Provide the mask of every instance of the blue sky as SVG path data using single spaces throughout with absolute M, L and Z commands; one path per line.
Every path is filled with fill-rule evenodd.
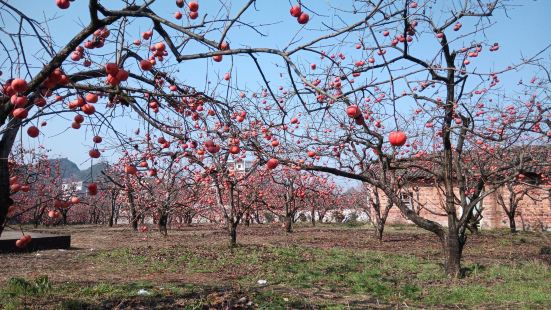
M 500 10 L 494 20 L 497 24 L 486 32 L 491 41 L 499 42 L 501 47 L 498 57 L 479 59 L 487 66 L 502 66 L 522 56 L 529 56 L 540 50 L 551 42 L 548 32 L 551 13 L 551 0 L 527 1 L 512 1 L 507 16 Z M 299 38 L 308 38 L 321 33 L 307 33 L 289 15 L 290 1 L 259 0 L 256 6 L 257 11 L 250 11 L 243 16 L 243 20 L 256 24 L 270 24 L 271 26 L 259 27 L 268 37 L 260 37 L 250 29 L 235 29 L 229 33 L 229 39 L 233 47 L 251 45 L 257 47 L 284 47 L 295 35 Z M 29 15 L 39 19 L 43 16 L 57 17 L 48 24 L 58 45 L 62 45 L 81 29 L 81 25 L 88 23 L 87 12 L 88 1 L 80 0 L 72 2 L 70 10 L 59 10 L 55 5 L 55 0 L 32 0 L 22 1 L 9 1 Z M 28 141 L 25 134 L 22 143 L 30 148 L 40 143 L 51 149 L 53 156 L 67 157 L 83 168 L 89 165 L 88 151 L 91 146 L 91 138 L 76 134 L 70 129 L 66 130 L 71 121 L 58 117 L 50 119 L 39 140 Z M 204 60 L 184 63 L 179 66 L 181 80 L 193 85 L 204 85 L 204 76 L 207 71 L 215 79 L 228 71 L 232 70 L 232 81 L 239 83 L 240 87 L 257 88 L 261 86 L 260 77 L 247 57 L 234 57 L 233 61 L 226 59 L 220 64 L 213 67 Z M 166 16 L 175 21 L 172 16 L 177 9 L 173 0 L 159 0 L 154 9 L 160 15 Z M 200 1 L 200 19 L 205 12 L 211 16 L 216 15 L 219 9 L 220 1 Z M 336 6 L 344 1 L 333 1 L 303 0 L 304 3 L 318 13 L 331 14 L 322 10 L 328 2 Z M 311 13 L 312 19 L 306 28 L 315 28 L 321 20 L 328 21 L 327 17 L 319 17 Z M 129 121 L 122 121 L 116 125 L 129 132 L 135 128 L 136 123 Z M 269 73 L 269 79 L 278 85 L 279 73 L 284 70 L 275 69 Z M 140 32 L 152 26 L 147 24 L 135 24 L 136 39 Z M 232 1 L 232 12 L 239 10 L 245 1 Z M 263 58 L 264 65 L 271 66 L 276 59 Z M 417 47 L 421 53 L 424 47 Z M 343 26 L 336 21 L 335 26 Z M 508 83 L 516 83 L 510 78 Z

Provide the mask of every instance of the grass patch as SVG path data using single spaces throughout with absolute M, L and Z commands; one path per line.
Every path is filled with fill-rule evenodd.
M 47 276 L 39 276 L 31 280 L 18 277 L 13 277 L 8 280 L 7 283 L 0 288 L 0 306 L 4 309 L 22 309 L 22 299 L 29 298 L 35 298 L 43 296 L 47 294 L 52 290 L 52 286 Z
M 22 278 L 16 277 L 10 278 L 6 284 L 0 292 L 0 296 L 18 297 L 19 296 L 36 296 L 44 294 L 48 292 L 52 287 L 47 276 L 40 276 L 32 280 L 27 280 Z
M 57 309 L 97 309 L 110 308 L 109 300 L 116 305 L 121 300 L 127 300 L 138 299 L 145 304 L 154 303 L 159 299 L 168 297 L 190 299 L 190 306 L 197 302 L 197 293 L 201 288 L 188 284 L 177 284 L 173 283 L 163 284 L 156 284 L 146 281 L 141 281 L 125 283 L 84 283 L 70 282 L 55 284 L 50 284 L 43 275 L 32 280 L 28 280 L 20 278 L 13 278 L 0 288 L 0 309 L 42 309 L 41 302 Z M 147 294 L 140 294 L 139 290 L 145 290 Z M 201 309 L 198 304 L 197 307 L 191 307 L 188 309 Z
M 465 279 L 458 280 L 456 284 L 448 281 L 449 285 L 433 286 L 429 294 L 423 298 L 427 304 L 449 305 L 484 306 L 492 306 L 499 305 L 505 307 L 512 305 L 533 308 L 549 308 L 551 304 L 551 270 L 545 265 L 538 263 L 527 263 L 512 265 L 495 265 L 480 269 Z
M 208 255 L 204 254 L 205 249 L 179 249 L 172 253 L 157 253 L 149 256 L 139 255 L 139 251 L 126 249 L 111 251 L 118 263 L 130 262 L 139 266 L 171 266 L 189 274 L 204 274 L 226 272 L 236 273 L 236 280 L 231 281 L 242 288 L 252 290 L 257 288 L 256 282 L 260 279 L 267 280 L 269 286 L 255 295 L 259 305 L 266 304 L 277 308 L 295 302 L 300 302 L 295 295 L 272 291 L 273 286 L 293 291 L 322 291 L 335 296 L 362 296 L 392 303 L 404 302 L 422 305 L 497 306 L 502 305 L 551 306 L 551 275 L 549 268 L 539 263 L 528 263 L 520 265 L 469 265 L 469 275 L 466 279 L 456 280 L 448 279 L 436 259 L 429 261 L 418 258 L 373 251 L 356 251 L 345 249 L 329 249 L 294 246 L 283 247 L 265 246 L 242 246 L 231 251 L 226 248 L 212 249 Z M 97 288 L 91 292 L 98 292 Z
M 417 257 L 373 251 L 299 246 L 243 246 L 230 250 L 224 246 L 175 247 L 158 249 L 142 248 L 125 248 L 100 252 L 88 258 L 92 263 L 116 270 L 128 270 L 131 274 L 139 271 L 177 273 L 212 279 L 212 283 L 203 283 L 199 286 L 179 283 L 160 283 L 144 281 L 125 283 L 69 283 L 51 284 L 46 276 L 32 279 L 12 278 L 0 287 L 1 308 L 15 309 L 24 307 L 29 300 L 46 299 L 58 301 L 59 309 L 71 309 L 101 307 L 104 300 L 136 299 L 181 298 L 189 301 L 190 308 L 201 307 L 205 296 L 204 285 L 215 285 L 219 290 L 238 289 L 247 293 L 261 309 L 303 308 L 309 305 L 326 308 L 339 309 L 351 300 L 359 303 L 375 301 L 390 304 L 406 304 L 421 307 L 444 306 L 501 308 L 551 308 L 551 271 L 548 266 L 535 262 L 484 265 L 476 264 L 468 265 L 468 276 L 463 279 L 448 279 L 436 259 L 427 260 Z M 266 287 L 256 284 L 259 279 L 268 281 Z M 138 296 L 140 288 L 150 293 L 146 296 Z

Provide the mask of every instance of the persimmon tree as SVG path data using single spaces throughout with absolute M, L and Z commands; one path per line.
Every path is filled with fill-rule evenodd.
M 71 223 L 98 223 L 97 209 L 102 207 L 96 189 L 98 183 L 90 182 L 86 191 L 77 190 L 76 188 L 62 187 L 63 182 L 60 161 L 48 158 L 48 151 L 41 146 L 35 149 L 25 149 L 19 144 L 10 157 L 11 169 L 10 187 L 15 204 L 11 206 L 8 216 L 9 222 L 21 224 L 32 223 L 36 227 L 42 224 L 68 224 L 69 210 L 76 210 L 72 212 Z
M 140 217 L 138 206 L 136 204 L 136 190 L 137 188 L 136 179 L 131 178 L 132 175 L 137 173 L 137 169 L 134 163 L 138 159 L 134 156 L 130 156 L 127 151 L 122 158 L 107 169 L 103 170 L 102 173 L 107 179 L 108 187 L 111 193 L 111 210 L 110 223 L 119 216 L 124 214 L 128 220 L 128 222 L 134 231 L 137 231 Z M 122 205 L 127 206 L 121 211 Z
M 500 158 L 511 158 L 519 162 L 523 156 L 530 156 L 534 159 L 530 166 L 518 171 L 518 175 L 513 178 L 507 178 L 508 182 L 497 182 L 497 184 L 490 184 L 490 187 L 494 187 L 495 197 L 497 203 L 503 210 L 509 221 L 509 226 L 511 233 L 517 233 L 516 217 L 523 211 L 530 213 L 531 206 L 527 206 L 524 210 L 520 211 L 522 202 L 530 201 L 534 202 L 549 199 L 549 192 L 544 188 L 550 184 L 551 166 L 549 159 L 551 155 L 551 151 L 548 147 L 542 146 L 531 146 L 524 150 L 512 149 L 505 152 L 500 152 Z
M 540 143 L 550 136 L 545 80 L 537 76 L 532 84 L 519 86 L 520 97 L 509 103 L 511 88 L 499 88 L 502 77 L 510 73 L 521 74 L 521 68 L 535 69 L 546 76 L 537 54 L 500 68 L 491 68 L 476 60 L 498 54 L 502 47 L 485 36 L 485 30 L 492 26 L 493 15 L 506 9 L 506 1 L 456 1 L 366 0 L 329 2 L 320 8 L 303 1 L 280 13 L 296 25 L 297 32 L 266 41 L 252 39 L 267 36 L 262 30 L 278 26 L 255 22 L 250 18 L 275 12 L 254 11 L 261 1 L 242 1 L 236 10 L 226 0 L 219 11 L 210 17 L 196 1 L 189 1 L 184 13 L 164 17 L 157 5 L 160 1 L 111 1 L 89 0 L 82 30 L 64 42 L 46 26 L 53 20 L 38 21 L 5 0 L 0 0 L 0 13 L 6 22 L 1 41 L 10 66 L 5 72 L 0 102 L 0 222 L 4 222 L 10 204 L 8 155 L 19 132 L 25 127 L 28 137 L 40 139 L 43 128 L 35 125 L 48 116 L 70 115 L 70 130 L 91 132 L 89 157 L 94 161 L 105 152 L 102 140 L 108 132 L 121 154 L 135 147 L 137 139 L 115 126 L 120 121 L 134 121 L 144 133 L 158 132 L 176 141 L 192 164 L 200 166 L 218 182 L 222 191 L 240 177 L 228 179 L 227 160 L 216 160 L 216 156 L 256 154 L 254 162 L 270 171 L 282 164 L 295 168 L 327 172 L 377 187 L 413 223 L 436 234 L 443 245 L 447 273 L 459 276 L 461 255 L 466 241 L 465 230 L 476 204 L 491 190 L 483 191 L 484 185 L 500 171 L 517 170 L 530 162 L 529 155 L 520 162 L 505 162 L 491 169 L 478 164 L 475 170 L 464 162 L 464 154 L 471 151 L 491 154 L 491 149 L 512 147 L 521 135 L 524 143 Z M 449 224 L 445 227 L 408 209 L 399 199 L 400 188 L 407 187 L 414 171 L 427 171 L 441 191 Z M 217 68 L 204 73 L 204 82 L 188 82 L 178 68 L 195 61 Z M 239 83 L 230 64 L 238 60 L 248 59 L 249 73 L 262 85 Z M 72 10 L 71 1 L 60 0 L 48 3 L 68 12 Z M 514 106 L 513 116 L 504 118 L 501 113 L 509 104 Z M 28 57 L 39 46 L 44 52 Z
M 201 188 L 194 180 L 195 172 L 182 152 L 171 152 L 165 139 L 160 136 L 156 146 L 147 134 L 145 142 L 139 144 L 138 152 L 140 156 L 133 156 L 140 161 L 135 164 L 136 170 L 131 169 L 132 165 L 126 164 L 127 179 L 133 183 L 133 203 L 142 208 L 143 217 L 148 212 L 155 217 L 161 234 L 166 236 L 169 219 L 182 214 L 189 216 L 190 210 L 195 207 L 195 202 L 200 198 Z
M 291 169 L 280 169 L 277 174 L 272 172 L 270 186 L 273 194 L 263 198 L 269 198 L 264 200 L 267 209 L 277 215 L 280 219 L 284 219 L 284 226 L 287 233 L 292 233 L 292 226 L 296 219 L 297 212 L 304 208 L 304 199 L 306 194 L 305 179 L 302 177 L 309 177 L 305 174 L 302 175 Z
M 8 20 L 2 39 L 7 61 L 12 64 L 6 71 L 7 77 L 3 82 L 0 121 L 1 146 L 0 179 L 0 222 L 4 222 L 8 207 L 13 203 L 9 191 L 9 173 L 7 159 L 17 135 L 23 127 L 28 126 L 27 135 L 31 138 L 40 138 L 42 129 L 37 127 L 45 117 L 67 115 L 74 120 L 67 125 L 73 130 L 92 132 L 90 157 L 97 160 L 102 154 L 102 134 L 110 132 L 123 151 L 132 143 L 131 137 L 115 127 L 113 120 L 138 118 L 152 128 L 184 143 L 191 139 L 201 142 L 205 124 L 239 122 L 244 116 L 226 118 L 219 113 L 219 109 L 227 111 L 224 115 L 235 112 L 229 98 L 222 93 L 214 93 L 215 98 L 177 79 L 177 63 L 199 59 L 216 63 L 229 56 L 239 54 L 250 56 L 257 53 L 274 54 L 271 49 L 246 47 L 231 49 L 227 40 L 236 25 L 242 26 L 262 36 L 256 27 L 240 20 L 245 12 L 253 9 L 253 1 L 248 1 L 234 14 L 229 4 L 211 18 L 194 21 L 201 14 L 198 3 L 194 0 L 188 3 L 187 21 L 178 21 L 181 15 L 174 21 L 155 12 L 155 1 L 128 1 L 106 2 L 90 0 L 86 16 L 79 16 L 88 23 L 78 33 L 64 43 L 59 40 L 58 35 L 47 30 L 52 20 L 39 21 L 26 13 L 24 9 L 5 1 L 0 2 L 2 17 Z M 45 5 L 57 6 L 63 12 L 71 12 L 71 1 L 53 1 Z M 31 59 L 29 54 L 41 47 L 43 51 Z M 307 14 L 300 14 L 300 23 L 308 22 Z M 228 81 L 232 78 L 228 72 L 223 79 Z M 184 3 L 179 1 L 176 5 L 180 8 Z
M 109 202 L 109 207 L 110 205 L 107 221 L 109 227 L 112 227 L 117 224 L 120 212 L 120 206 L 118 203 L 118 198 L 121 194 L 121 190 L 115 185 L 107 185 L 104 190 L 104 196 Z
M 94 146 L 89 152 L 90 158 L 97 158 L 102 155 L 98 147 L 102 139 L 97 133 L 106 130 L 113 131 L 122 145 L 129 141 L 115 129 L 111 122 L 114 118 L 128 115 L 128 108 L 152 126 L 160 130 L 169 131 L 160 120 L 161 116 L 172 117 L 179 114 L 182 119 L 193 115 L 181 114 L 187 105 L 186 98 L 194 102 L 202 95 L 191 88 L 176 82 L 165 69 L 159 70 L 153 68 L 154 61 L 162 61 L 170 49 L 176 53 L 175 61 L 182 62 L 187 57 L 176 46 L 190 39 L 174 42 L 180 33 L 188 36 L 219 55 L 229 47 L 223 39 L 239 15 L 229 21 L 219 17 L 211 22 L 227 25 L 220 43 L 207 39 L 206 35 L 215 30 L 178 25 L 156 14 L 150 7 L 155 1 L 146 1 L 140 4 L 123 1 L 111 4 L 116 9 L 109 9 L 97 0 L 89 2 L 88 24 L 67 42 L 58 42 L 56 35 L 46 31 L 49 21 L 38 21 L 6 1 L 0 2 L 2 17 L 8 19 L 2 39 L 6 58 L 12 65 L 7 71 L 8 77 L 3 83 L 0 114 L 0 150 L 0 222 L 4 223 L 8 209 L 13 203 L 9 190 L 8 155 L 21 128 L 28 125 L 27 134 L 32 138 L 40 137 L 40 129 L 34 124 L 49 115 L 74 114 L 74 120 L 70 126 L 77 131 L 83 126 L 94 134 L 93 140 Z M 132 27 L 132 20 L 140 20 L 156 29 L 146 31 L 140 35 L 137 29 L 133 29 L 132 39 L 126 30 Z M 71 9 L 68 0 L 48 3 L 63 9 Z M 198 16 L 198 7 L 190 6 L 190 22 Z M 195 50 L 190 58 L 210 58 L 217 55 L 197 54 Z M 29 52 L 37 48 L 42 48 L 43 52 L 30 59 Z M 112 35 L 108 27 L 120 30 L 119 35 Z M 160 109 L 169 113 L 162 113 L 155 117 L 150 114 Z M 181 129 L 173 134 L 184 139 Z M 170 89 L 162 87 L 165 80 Z M 169 35 L 165 27 L 175 32 Z M 21 27 L 10 27 L 20 22 Z M 122 5 L 124 9 L 118 9 L 118 4 Z M 244 8 L 252 5 L 252 0 Z M 84 115 L 89 119 L 87 124 Z
M 374 4 L 366 1 L 354 9 L 363 17 L 358 23 L 349 22 L 347 26 L 303 47 L 320 59 L 310 65 L 310 70 L 289 65 L 289 79 L 292 87 L 277 94 L 276 102 L 286 109 L 263 109 L 261 119 L 286 153 L 270 152 L 270 142 L 262 140 L 252 141 L 259 156 L 308 170 L 321 171 L 360 181 L 378 190 L 414 224 L 437 235 L 442 245 L 447 273 L 452 276 L 460 276 L 462 252 L 467 240 L 466 230 L 480 201 L 493 192 L 487 185 L 498 183 L 503 184 L 534 161 L 528 154 L 516 160 L 500 159 L 498 150 L 524 145 L 547 143 L 551 133 L 549 129 L 548 81 L 548 75 L 542 68 L 539 56 L 549 51 L 544 45 L 541 52 L 500 68 L 491 68 L 477 63 L 477 59 L 487 54 L 499 54 L 500 44 L 492 42 L 482 33 L 492 25 L 492 15 L 507 8 L 500 0 L 484 3 L 479 1 L 443 2 L 385 1 Z M 411 209 L 400 198 L 401 189 L 412 187 L 419 174 L 425 174 L 442 198 L 442 213 L 448 218 L 446 227 Z M 515 88 L 500 88 L 501 78 L 524 73 L 543 75 L 532 78 L 530 83 L 518 83 Z M 356 42 L 350 38 L 356 32 Z
M 41 224 L 45 214 L 47 214 L 47 210 L 48 204 L 53 205 L 53 201 L 60 196 L 59 183 L 57 182 L 59 175 L 58 171 L 55 166 L 49 162 L 46 152 L 39 150 L 26 150 L 19 145 L 11 155 L 10 188 L 12 195 L 15 199 L 15 204 L 10 207 L 9 217 L 13 223 L 15 219 L 20 223 L 33 223 L 35 227 Z
M 262 186 L 260 186 L 265 177 L 262 172 L 257 170 L 258 163 L 256 163 L 246 171 L 237 171 L 231 168 L 228 162 L 230 152 L 218 152 L 216 146 L 214 149 L 209 148 L 211 153 L 213 153 L 211 165 L 207 165 L 201 162 L 204 172 L 202 177 L 209 186 L 204 202 L 208 205 L 214 205 L 217 209 L 217 213 L 223 217 L 228 231 L 230 248 L 237 246 L 237 230 L 238 226 L 255 207 L 259 202 L 259 198 L 262 194 Z M 210 145 L 209 140 L 208 139 L 207 146 Z
M 321 212 L 326 206 L 335 207 L 344 205 L 343 201 L 336 201 L 339 199 L 331 199 L 340 195 L 335 191 L 336 185 L 329 181 L 327 177 L 294 169 L 284 168 L 275 171 L 271 173 L 271 180 L 268 194 L 263 197 L 263 203 L 267 209 L 275 214 L 280 218 L 284 219 L 284 226 L 287 233 L 293 232 L 293 225 L 297 219 L 297 214 L 309 211 L 312 223 L 315 225 L 315 221 L 316 211 Z
M 367 201 L 365 205 L 366 207 L 366 212 L 369 213 L 371 221 L 375 227 L 375 236 L 381 243 L 383 239 L 383 234 L 387 219 L 390 211 L 393 205 L 392 200 L 383 200 L 381 196 L 381 191 L 375 187 L 365 186 L 366 198 Z
M 338 186 L 332 178 L 326 175 L 318 174 L 314 177 L 309 179 L 308 187 L 303 198 L 304 204 L 304 211 L 310 210 L 310 220 L 313 226 L 315 226 L 317 217 L 318 221 L 322 222 L 327 212 L 339 208 L 356 208 L 356 197 L 351 197 L 347 196 L 342 187 Z

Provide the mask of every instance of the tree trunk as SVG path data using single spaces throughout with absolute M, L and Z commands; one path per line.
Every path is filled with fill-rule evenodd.
M 373 207 L 375 219 L 375 224 L 374 222 L 375 230 L 375 235 L 378 241 L 382 242 L 384 227 L 384 223 L 381 216 L 380 210 L 380 206 L 377 204 L 373 203 Z
M 112 190 L 111 195 L 111 211 L 109 214 L 109 227 L 113 227 L 113 225 L 115 222 L 115 215 L 116 201 L 117 203 L 115 194 Z
M 13 204 L 13 200 L 10 198 L 10 194 L 9 175 L 8 161 L 7 157 L 5 158 L 0 158 L 0 235 L 2 234 L 7 216 L 8 211 L 9 207 Z
M 161 212 L 158 224 L 159 231 L 161 234 L 162 235 L 166 237 L 167 235 L 167 230 L 168 214 L 165 212 Z
M 237 247 L 237 223 L 234 223 L 230 222 L 229 224 L 230 242 L 230 248 L 234 248 Z
M 377 240 L 382 243 L 383 239 L 383 234 L 385 226 L 385 220 L 387 219 L 384 220 L 380 218 L 378 218 L 378 219 L 375 226 L 376 226 L 375 233 Z
M 311 222 L 313 227 L 317 226 L 316 225 L 316 221 L 315 216 L 316 218 L 315 210 L 316 209 L 312 208 L 311 213 Z
M 37 204 L 34 210 L 34 214 L 33 223 L 34 228 L 37 228 L 42 222 L 42 218 L 44 214 L 46 208 L 43 205 L 41 197 L 40 196 Z
M 285 219 L 286 223 L 285 228 L 287 233 L 291 233 L 294 231 L 292 230 L 293 216 L 291 214 L 287 214 Z
M 130 222 L 131 225 L 133 230 L 136 231 L 138 230 L 138 220 L 135 204 L 134 197 L 132 193 L 132 188 L 130 187 L 130 183 L 127 175 L 127 194 L 129 202 L 131 215 Z
M 12 125 L 2 136 L 0 143 L 0 236 L 2 235 L 7 217 L 9 207 L 15 202 L 10 198 L 9 169 L 9 163 L 8 158 L 21 124 L 21 120 L 15 120 Z
M 109 217 L 108 224 L 109 227 L 113 227 L 114 223 L 115 211 L 114 203 L 113 205 L 112 203 L 111 210 Z
M 36 211 L 34 217 L 35 217 L 33 221 L 34 228 L 36 228 L 40 225 L 42 221 L 41 220 L 45 209 L 39 210 L 42 208 L 39 206 Z
M 95 205 L 90 213 L 90 217 L 89 222 L 92 224 L 97 224 L 96 220 L 95 222 L 96 214 L 96 208 Z
M 133 230 L 136 231 L 138 230 L 138 219 L 135 208 L 134 207 L 132 203 L 131 210 L 131 217 L 130 222 Z
M 319 223 L 323 223 L 323 220 L 325 216 L 325 213 L 318 212 L 318 221 Z
M 390 210 L 393 206 L 393 202 L 391 201 L 388 202 L 383 209 L 381 203 L 378 189 L 376 187 L 372 192 L 373 195 L 368 195 L 368 205 L 372 208 L 365 210 L 369 217 L 370 216 L 371 220 L 375 227 L 375 235 L 378 241 L 382 244 L 383 238 L 383 234 L 385 226 Z M 373 223 L 373 217 L 376 221 Z
M 61 213 L 62 217 L 62 223 L 63 225 L 67 225 L 67 215 L 68 211 L 67 209 L 63 209 Z
M 509 219 L 509 224 L 511 233 L 517 233 L 516 223 L 515 216 L 516 215 L 514 211 L 510 211 L 512 212 L 507 213 L 507 215 Z
M 473 234 L 477 235 L 479 234 L 478 223 L 475 221 L 470 221 L 467 225 L 467 229 Z
M 443 243 L 443 247 L 445 258 L 445 269 L 447 274 L 451 277 L 457 278 L 461 276 L 461 260 L 464 241 L 462 243 L 457 233 L 450 232 L 444 239 Z

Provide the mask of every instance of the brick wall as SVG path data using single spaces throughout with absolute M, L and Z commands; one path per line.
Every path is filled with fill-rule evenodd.
M 536 188 L 530 189 L 520 202 L 516 217 L 517 230 L 551 230 L 551 186 L 547 186 L 543 188 Z M 418 210 L 420 215 L 426 218 L 439 223 L 445 226 L 447 225 L 447 218 L 443 209 L 444 196 L 440 193 L 436 187 L 430 186 L 419 186 L 408 189 L 409 195 L 402 195 L 403 201 L 407 202 L 410 201 L 411 206 L 414 210 Z M 509 227 L 509 221 L 507 216 L 503 209 L 497 202 L 496 193 L 493 193 L 484 198 L 481 204 L 483 218 L 480 224 L 481 229 L 505 228 Z M 390 211 L 387 224 L 405 224 L 412 223 L 403 216 L 398 208 L 393 207 Z M 510 193 L 504 188 L 498 189 L 507 202 Z M 382 196 L 381 200 L 386 202 L 386 197 Z M 462 210 L 458 210 L 459 216 Z

